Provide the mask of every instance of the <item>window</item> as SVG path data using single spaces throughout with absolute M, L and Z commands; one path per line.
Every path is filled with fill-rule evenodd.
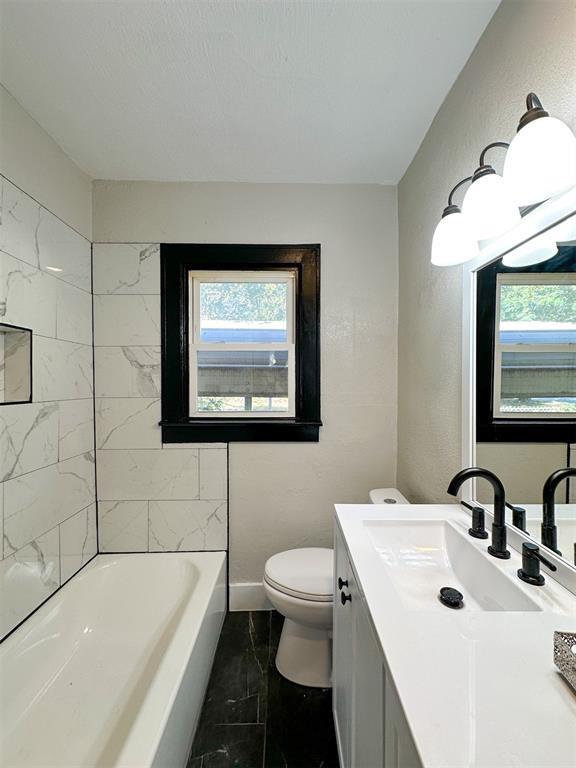
M 190 415 L 219 417 L 232 415 L 242 417 L 295 417 L 295 344 L 293 327 L 295 276 L 289 272 L 190 272 L 190 326 L 192 330 L 189 354 L 190 364 Z
M 494 396 L 494 416 L 515 419 L 544 415 L 548 418 L 576 419 L 576 273 L 553 273 L 549 274 L 501 274 L 497 276 Z
M 506 268 L 499 260 L 480 269 L 477 274 L 476 387 L 476 428 L 478 442 L 573 442 L 576 434 L 576 246 L 560 246 L 557 256 L 541 264 L 518 268 Z
M 320 425 L 319 304 L 319 246 L 203 245 L 162 245 L 162 432 L 164 442 L 256 441 L 260 440 L 317 441 Z

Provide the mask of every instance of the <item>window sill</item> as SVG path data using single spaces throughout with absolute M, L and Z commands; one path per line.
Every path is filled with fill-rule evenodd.
M 282 418 L 274 419 L 221 419 L 197 419 L 181 421 L 161 421 L 160 425 L 162 429 L 162 442 L 169 444 L 175 443 L 218 442 L 319 442 L 319 429 L 322 425 L 322 421 L 306 421 Z

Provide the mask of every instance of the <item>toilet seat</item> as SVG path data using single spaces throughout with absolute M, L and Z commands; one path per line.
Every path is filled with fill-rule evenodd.
M 272 556 L 266 563 L 264 577 L 267 584 L 282 593 L 303 600 L 318 602 L 333 602 L 333 550 L 326 548 L 302 548 L 285 551 Z

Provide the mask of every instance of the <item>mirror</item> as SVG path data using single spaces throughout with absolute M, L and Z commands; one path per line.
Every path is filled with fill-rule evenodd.
M 4 324 L 0 324 L 0 405 L 4 405 L 31 402 L 32 392 L 31 373 L 32 363 L 32 332 L 28 329 Z
M 542 246 L 541 237 L 507 250 L 506 254 L 473 269 L 470 336 L 471 348 L 469 357 L 471 402 L 469 410 L 470 426 L 468 463 L 493 470 L 505 484 L 507 501 L 520 510 L 509 512 L 509 519 L 540 543 L 543 503 L 543 486 L 549 476 L 559 468 L 576 467 L 576 214 L 546 232 L 546 260 L 533 264 L 534 252 Z M 568 563 L 576 566 L 576 476 L 558 484 L 555 496 L 555 509 L 558 534 L 557 548 Z M 490 509 L 493 496 L 489 485 L 477 482 L 471 499 Z

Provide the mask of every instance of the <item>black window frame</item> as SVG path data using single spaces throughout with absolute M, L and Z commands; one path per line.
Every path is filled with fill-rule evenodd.
M 224 442 L 318 442 L 321 422 L 320 399 L 320 245 L 161 244 L 161 342 L 162 418 L 160 423 L 163 443 Z M 190 417 L 189 412 L 189 271 L 293 271 L 295 275 L 295 400 L 296 416 L 292 418 L 281 417 L 231 418 Z
M 576 258 L 576 246 L 560 246 L 556 256 L 540 264 L 515 268 L 503 266 L 501 258 L 479 269 L 476 274 L 476 294 L 477 298 L 476 319 L 476 441 L 480 443 L 501 442 L 520 442 L 541 443 L 576 442 L 576 419 L 561 419 L 530 418 L 516 419 L 494 418 L 493 411 L 494 358 L 496 325 L 496 295 L 498 274 L 571 272 L 575 270 Z

